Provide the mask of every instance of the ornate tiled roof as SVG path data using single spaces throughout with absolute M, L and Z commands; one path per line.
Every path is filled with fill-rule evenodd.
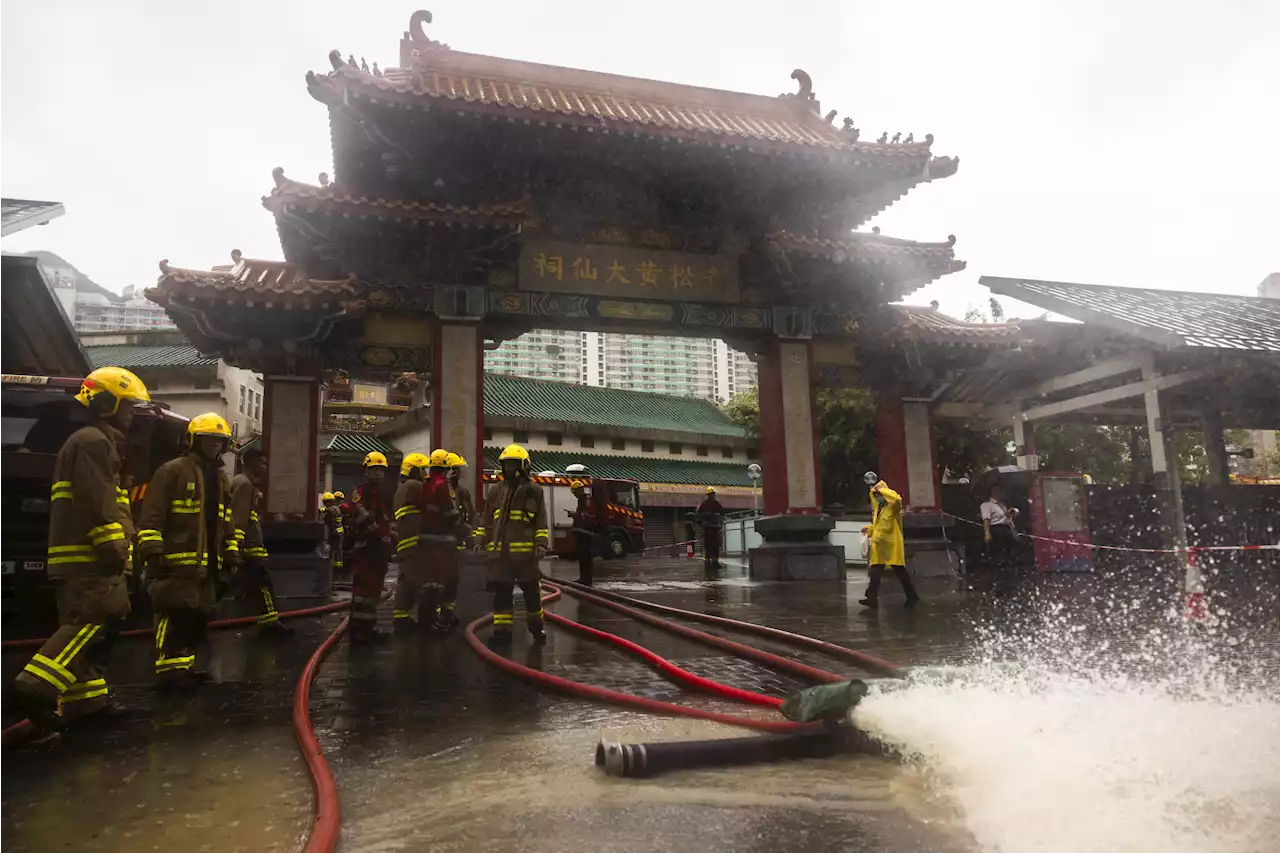
M 366 433 L 344 432 L 320 432 L 318 439 L 318 452 L 322 455 L 339 455 L 361 457 L 370 452 L 382 452 L 393 464 L 401 455 L 401 451 L 397 448 L 381 439 Z M 241 446 L 241 450 L 260 444 L 260 437 L 255 437 Z
M 834 110 L 823 116 L 808 74 L 798 69 L 791 74 L 800 91 L 774 97 L 746 94 L 455 51 L 425 35 L 424 24 L 431 21 L 430 12 L 415 13 L 401 43 L 400 67 L 383 70 L 332 51 L 329 74 L 307 74 L 310 94 L 330 106 L 342 105 L 349 92 L 399 107 L 444 108 L 501 115 L 518 119 L 574 125 L 593 131 L 669 137 L 718 145 L 848 152 L 871 161 L 925 165 L 931 158 L 932 135 L 916 142 L 913 136 L 883 134 L 877 141 L 863 141 L 850 120 L 837 127 Z
M 321 173 L 319 186 L 288 179 L 282 168 L 278 167 L 272 171 L 275 187 L 262 201 L 263 205 L 274 213 L 279 213 L 287 206 L 296 206 L 305 210 L 323 209 L 346 215 L 364 216 L 449 223 L 518 225 L 526 219 L 527 210 L 525 202 L 521 200 L 467 206 L 427 201 L 374 197 L 328 182 L 327 175 Z
M 932 307 L 896 305 L 891 307 L 900 314 L 899 327 L 912 339 L 937 343 L 963 345 L 1011 345 L 1019 340 L 1022 333 L 1017 321 L 998 323 L 971 323 L 949 316 Z
M 161 260 L 159 265 L 161 274 L 156 286 L 146 291 L 147 298 L 164 305 L 169 291 L 193 288 L 267 297 L 287 297 L 292 296 L 341 298 L 355 294 L 354 276 L 339 280 L 321 280 L 309 278 L 301 268 L 289 262 L 252 259 L 244 258 L 239 250 L 232 250 L 232 263 L 228 268 L 205 271 L 173 267 L 166 260 Z
M 1167 347 L 1191 347 L 1246 351 L 1280 352 L 1280 299 L 1212 293 L 1198 293 L 983 276 L 978 280 L 993 291 L 1082 322 L 1093 323 Z
M 837 239 L 815 237 L 784 231 L 776 231 L 765 236 L 767 243 L 778 250 L 828 258 L 838 263 L 850 261 L 864 261 L 895 263 L 925 263 L 944 266 L 948 273 L 965 269 L 965 263 L 954 259 L 955 236 L 949 236 L 946 242 L 920 242 L 879 235 L 878 230 L 873 233 L 853 233 Z
M 86 351 L 94 368 L 111 365 L 129 369 L 146 368 L 193 367 L 216 365 L 219 359 L 202 355 L 193 345 L 112 344 L 108 345 L 87 346 Z
M 710 438 L 743 438 L 744 430 L 725 415 L 715 404 L 705 400 L 635 391 L 587 386 L 487 373 L 485 377 L 485 413 L 487 417 L 508 417 L 588 425 L 613 426 L 703 434 Z
M 705 486 L 753 486 L 748 476 L 746 464 L 713 462 L 697 459 L 650 458 L 626 456 L 615 456 L 563 451 L 530 450 L 532 469 L 536 471 L 550 470 L 563 472 L 569 464 L 585 464 L 592 475 L 606 478 L 633 479 L 645 483 Z M 485 447 L 484 466 L 491 469 L 497 468 L 501 447 Z

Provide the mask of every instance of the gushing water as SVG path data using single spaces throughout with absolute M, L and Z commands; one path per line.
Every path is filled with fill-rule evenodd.
M 1280 697 L 1276 689 L 1275 648 L 1257 639 L 1259 630 L 1232 630 L 1222 611 L 1211 624 L 1187 626 L 1175 612 L 1152 617 L 1145 603 L 1111 601 L 1093 618 L 1044 601 L 1014 627 L 977 626 L 979 650 L 971 666 L 916 671 L 903 683 L 879 683 L 855 712 L 855 723 L 901 750 L 943 804 L 950 807 L 984 853 L 1273 853 L 1280 850 Z

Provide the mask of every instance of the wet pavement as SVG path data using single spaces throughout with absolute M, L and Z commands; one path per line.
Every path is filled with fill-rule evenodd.
M 486 666 L 458 635 L 444 641 L 409 636 L 376 651 L 339 645 L 321 669 L 312 693 L 311 714 L 342 798 L 342 851 L 454 850 L 749 851 L 969 850 L 969 840 L 913 776 L 887 760 L 855 755 L 759 767 L 683 772 L 640 781 L 605 778 L 593 765 L 593 749 L 601 737 L 634 741 L 743 736 L 744 730 L 691 720 L 654 717 L 546 692 Z M 297 638 L 265 642 L 246 630 L 217 632 L 206 660 L 216 679 L 190 700 L 159 699 L 150 693 L 150 646 L 145 640 L 121 641 L 109 677 L 127 714 L 107 731 L 82 733 L 53 748 L 7 750 L 3 760 L 3 841 L 10 851 L 295 850 L 311 819 L 311 789 L 289 725 L 293 687 L 307 657 L 340 620 L 335 615 L 295 620 Z M 878 612 L 858 607 L 867 576 L 855 571 L 843 583 L 754 583 L 732 562 L 710 578 L 697 562 L 676 557 L 597 563 L 597 587 L 665 604 L 772 625 L 867 651 L 902 665 L 959 662 L 969 647 L 972 620 L 1013 606 L 963 590 L 951 577 L 921 584 L 926 603 L 910 611 L 889 579 Z M 740 714 L 767 712 L 683 691 L 634 658 L 551 625 L 545 648 L 529 644 L 519 605 L 512 659 L 556 675 L 654 698 Z M 552 611 L 638 642 L 691 671 L 739 687 L 781 695 L 801 685 L 797 680 L 566 596 Z M 738 634 L 735 638 L 834 671 L 863 675 L 846 663 Z M 465 576 L 459 614 L 466 620 L 489 610 L 480 570 Z M 5 652 L 2 675 L 11 680 L 30 652 Z M 572 578 L 576 567 L 550 562 L 547 573 Z M 1062 597 L 1079 598 L 1068 584 Z

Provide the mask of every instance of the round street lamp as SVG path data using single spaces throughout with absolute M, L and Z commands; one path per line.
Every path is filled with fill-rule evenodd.
M 753 485 L 753 497 L 754 513 L 759 514 L 759 482 L 762 476 L 762 469 L 760 465 L 756 463 L 751 463 L 747 468 L 747 474 Z

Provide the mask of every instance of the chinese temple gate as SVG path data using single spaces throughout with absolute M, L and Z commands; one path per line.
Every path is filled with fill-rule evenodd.
M 384 68 L 332 52 L 329 72 L 307 74 L 307 90 L 329 110 L 335 171 L 305 184 L 278 168 L 263 204 L 276 218 L 285 262 L 252 260 L 233 252 L 231 266 L 204 272 L 161 264 L 162 276 L 147 296 L 162 305 L 197 347 L 266 375 L 265 446 L 272 459 L 267 511 L 296 518 L 314 515 L 319 388 L 328 370 L 375 377 L 411 372 L 429 378 L 434 443 L 481 460 L 484 347 L 538 327 L 720 337 L 759 362 L 766 513 L 815 513 L 821 506 L 813 412 L 814 385 L 874 383 L 885 401 L 879 429 L 884 473 L 918 506 L 938 505 L 928 401 L 944 380 L 941 370 L 980 361 L 985 348 L 1013 343 L 1007 332 L 976 333 L 934 312 L 887 305 L 958 268 L 953 239 L 918 243 L 855 229 L 916 187 L 956 172 L 958 160 L 933 154 L 933 137 L 895 134 L 866 139 L 852 121 L 822 110 L 805 71 L 792 72 L 797 91 L 771 98 L 532 63 L 453 50 L 426 35 L 430 13 L 417 12 L 400 42 L 399 68 Z

